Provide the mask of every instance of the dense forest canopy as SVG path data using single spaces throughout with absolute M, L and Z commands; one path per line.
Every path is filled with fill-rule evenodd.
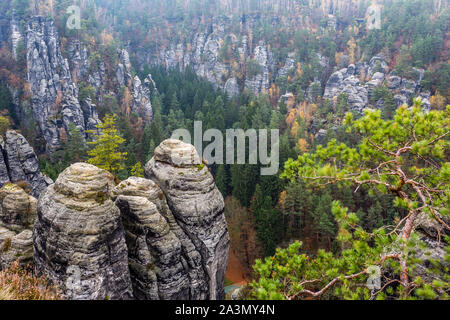
M 277 129 L 280 133 L 279 149 L 280 173 L 270 176 L 260 176 L 261 164 L 209 164 L 217 186 L 224 197 L 233 253 L 243 265 L 243 272 L 249 283 L 245 298 L 270 299 L 377 299 L 417 298 L 449 299 L 448 214 L 450 187 L 449 168 L 450 39 L 448 2 L 440 0 L 271 0 L 13 0 L 0 2 L 0 113 L 2 126 L 20 130 L 38 152 L 42 171 L 55 180 L 64 169 L 76 162 L 85 161 L 111 171 L 119 182 L 131 176 L 142 176 L 144 164 L 153 157 L 155 148 L 177 129 L 184 128 L 194 134 L 194 121 L 202 121 L 204 130 L 215 128 L 225 134 L 227 129 Z M 80 128 L 74 123 L 58 127 L 59 145 L 50 153 L 43 147 L 46 130 L 39 129 L 35 98 L 27 68 L 32 66 L 33 53 L 27 43 L 35 16 L 41 16 L 55 24 L 58 33 L 57 46 L 68 65 L 75 98 L 85 113 L 88 107 L 94 108 L 100 121 L 92 128 Z M 442 251 L 441 259 L 427 257 L 424 232 L 415 223 L 423 215 L 436 230 L 434 242 Z M 373 265 L 383 268 L 383 287 L 376 291 L 361 287 L 369 275 L 368 268 Z M 72 4 L 81 7 L 81 29 L 67 29 L 68 9 Z M 380 9 L 380 28 L 367 28 L 368 8 L 373 5 Z M 51 107 L 56 114 L 67 105 L 62 92 L 57 92 Z M 148 101 L 151 105 L 151 122 L 141 111 Z M 13 24 L 19 36 L 13 46 L 9 36 Z M 424 261 L 428 261 L 427 275 L 415 272 Z M 57 122 L 65 120 L 56 116 L 45 120 Z M 400 246 L 400 252 L 391 252 L 394 246 Z M 149 90 L 138 89 L 142 83 Z

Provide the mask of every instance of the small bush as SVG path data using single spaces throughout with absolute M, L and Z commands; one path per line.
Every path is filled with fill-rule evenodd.
M 62 299 L 58 291 L 55 287 L 49 285 L 44 278 L 37 278 L 31 273 L 19 267 L 18 261 L 16 262 L 8 269 L 0 272 L 0 300 L 62 300 Z
M 4 240 L 0 247 L 0 253 L 4 253 L 8 252 L 11 248 L 12 241 L 11 238 L 6 238 L 8 239 Z
M 3 138 L 8 130 L 10 129 L 10 123 L 9 119 L 3 116 L 0 116 L 0 134 Z

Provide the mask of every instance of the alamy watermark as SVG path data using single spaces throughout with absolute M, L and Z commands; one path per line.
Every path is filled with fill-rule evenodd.
M 369 277 L 366 284 L 367 288 L 372 291 L 379 290 L 381 289 L 381 268 L 378 266 L 371 266 L 367 269 L 367 273 L 369 274 Z
M 191 133 L 186 129 L 179 129 L 174 131 L 170 138 L 180 140 L 184 142 L 193 144 L 196 149 L 200 159 L 204 159 L 209 164 L 248 164 L 261 165 L 261 175 L 266 176 L 278 174 L 280 164 L 279 155 L 279 130 L 255 129 L 250 129 L 246 131 L 242 129 L 230 129 L 226 130 L 225 140 L 222 132 L 217 129 L 209 129 L 203 133 L 202 121 L 194 121 L 194 142 L 192 143 Z M 195 155 L 180 155 L 181 150 L 174 150 L 171 156 L 174 164 L 182 165 L 184 160 L 187 163 L 195 163 L 194 160 Z M 212 142 L 204 148 L 204 142 Z M 224 139 L 226 144 L 224 150 Z
M 67 20 L 66 25 L 69 30 L 80 30 L 81 28 L 81 11 L 80 7 L 75 5 L 70 5 L 66 10 L 66 12 L 69 16 Z
M 366 21 L 367 29 L 370 30 L 377 30 L 381 29 L 381 6 L 376 4 L 372 4 L 367 10 L 366 15 Z

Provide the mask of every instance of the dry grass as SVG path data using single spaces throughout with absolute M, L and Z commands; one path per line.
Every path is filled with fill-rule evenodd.
M 0 300 L 62 300 L 55 287 L 50 286 L 44 278 L 37 278 L 31 273 L 21 268 L 17 262 L 16 262 L 7 270 L 0 271 Z

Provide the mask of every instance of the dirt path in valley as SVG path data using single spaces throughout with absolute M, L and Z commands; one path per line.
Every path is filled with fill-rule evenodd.
M 249 279 L 246 279 L 244 269 L 241 263 L 231 249 L 230 248 L 228 264 L 225 278 L 227 279 L 238 285 L 243 285 L 247 284 L 248 280 Z

